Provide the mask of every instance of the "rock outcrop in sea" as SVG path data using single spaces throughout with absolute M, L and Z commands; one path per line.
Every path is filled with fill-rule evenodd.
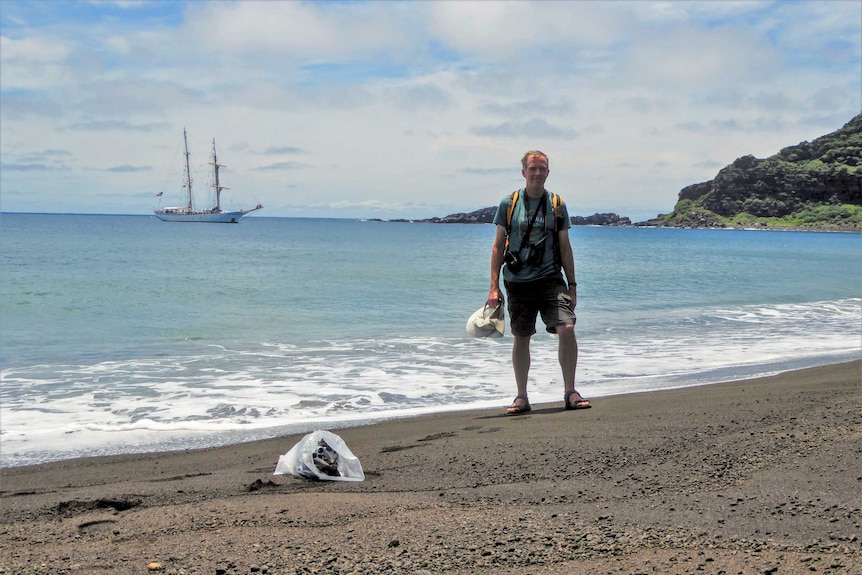
M 497 206 L 493 206 L 466 213 L 457 213 L 448 215 L 444 217 L 435 217 L 418 221 L 424 223 L 492 223 L 497 210 Z
M 597 213 L 590 216 L 575 216 L 571 217 L 572 225 L 585 225 L 608 226 L 628 226 L 632 225 L 630 218 L 621 216 L 615 213 Z
M 436 217 L 417 221 L 424 223 L 492 223 L 498 207 L 494 206 L 480 209 L 469 213 L 457 213 L 442 217 Z M 632 225 L 630 218 L 620 216 L 614 213 L 597 213 L 590 216 L 569 216 L 573 225 L 627 226 Z

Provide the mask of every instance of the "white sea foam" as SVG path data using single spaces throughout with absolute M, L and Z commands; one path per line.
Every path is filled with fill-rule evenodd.
M 9 370 L 4 375 L 2 456 L 4 466 L 82 454 L 194 445 L 264 436 L 285 428 L 304 429 L 445 410 L 504 405 L 514 393 L 509 357 L 511 340 L 404 338 L 385 341 L 315 342 L 303 346 L 268 343 L 256 349 L 235 350 L 210 345 L 208 355 L 105 362 L 90 365 L 42 366 Z M 731 380 L 860 356 L 859 299 L 837 302 L 714 309 L 693 315 L 666 315 L 660 322 L 642 317 L 611 331 L 582 333 L 578 385 L 584 394 L 593 397 Z M 556 360 L 556 337 L 542 333 L 534 337 L 530 393 L 533 403 L 562 401 L 562 380 Z M 36 395 L 21 390 L 40 389 Z

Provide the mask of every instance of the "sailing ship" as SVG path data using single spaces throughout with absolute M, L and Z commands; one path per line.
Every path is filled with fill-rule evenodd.
M 230 189 L 221 185 L 219 177 L 219 169 L 225 166 L 218 163 L 214 138 L 210 165 L 213 169 L 213 180 L 212 187 L 214 188 L 215 204 L 211 209 L 195 209 L 191 174 L 186 129 L 183 130 L 185 162 L 184 177 L 184 188 L 187 201 L 186 205 L 178 207 L 165 207 L 154 210 L 155 216 L 164 221 L 179 222 L 238 223 L 241 217 L 262 208 L 261 203 L 252 209 L 244 210 L 226 211 L 221 208 L 220 198 L 222 190 Z M 161 197 L 162 193 L 156 194 Z

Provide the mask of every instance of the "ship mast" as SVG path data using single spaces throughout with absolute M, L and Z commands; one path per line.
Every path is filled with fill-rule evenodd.
M 216 205 L 215 206 L 214 211 L 219 212 L 221 211 L 220 204 L 220 195 L 221 191 L 228 188 L 220 185 L 219 174 L 219 169 L 227 166 L 218 164 L 216 150 L 215 139 L 213 139 L 213 149 L 211 166 L 213 166 L 214 174 L 214 181 L 213 186 L 215 190 Z
M 190 172 L 189 157 L 190 155 L 188 150 L 186 129 L 184 127 L 184 143 L 185 165 L 186 185 L 188 196 L 188 202 L 187 207 L 189 211 L 193 211 L 192 177 Z

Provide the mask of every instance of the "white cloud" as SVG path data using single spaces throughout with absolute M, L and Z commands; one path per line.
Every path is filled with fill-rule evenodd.
M 524 149 L 540 148 L 551 155 L 550 188 L 564 195 L 575 214 L 614 211 L 640 220 L 671 209 L 682 186 L 712 178 L 718 168 L 745 154 L 769 155 L 786 146 L 836 129 L 860 111 L 860 32 L 857 2 L 341 2 L 33 3 L 4 0 L 0 79 L 4 210 L 41 212 L 63 204 L 63 211 L 147 213 L 172 161 L 184 127 L 188 128 L 194 159 L 202 164 L 215 136 L 234 197 L 246 204 L 264 203 L 266 216 L 431 217 L 493 205 L 521 183 L 519 161 Z M 108 208 L 99 194 L 126 189 Z M 70 156 L 34 158 L 47 149 L 66 150 Z
M 339 4 L 325 3 L 243 1 L 234 3 L 193 2 L 189 6 L 187 29 L 190 39 L 210 52 L 221 57 L 233 58 L 247 56 L 261 57 L 267 60 L 284 58 L 309 63 L 361 59 L 366 56 L 409 46 L 410 40 L 399 24 L 398 15 L 404 8 L 397 5 L 354 3 Z
M 474 56 L 485 57 L 495 61 L 521 53 L 529 53 L 537 47 L 606 45 L 624 37 L 630 20 L 622 2 L 616 8 L 600 2 L 576 2 L 562 1 L 532 2 L 490 2 L 473 0 L 460 2 L 427 2 L 430 19 L 429 29 L 431 34 L 447 45 Z
M 49 38 L 33 37 L 18 39 L 11 38 L 4 35 L 0 39 L 0 78 L 3 90 L 33 90 L 53 87 L 59 84 L 67 84 L 75 79 L 70 72 L 68 60 L 72 52 L 70 44 L 66 42 Z
M 776 58 L 771 47 L 763 44 L 742 31 L 725 28 L 708 30 L 681 27 L 671 31 L 665 31 L 632 48 L 630 56 L 620 64 L 617 74 L 633 84 L 655 90 L 684 90 L 695 93 L 767 77 L 776 69 Z

